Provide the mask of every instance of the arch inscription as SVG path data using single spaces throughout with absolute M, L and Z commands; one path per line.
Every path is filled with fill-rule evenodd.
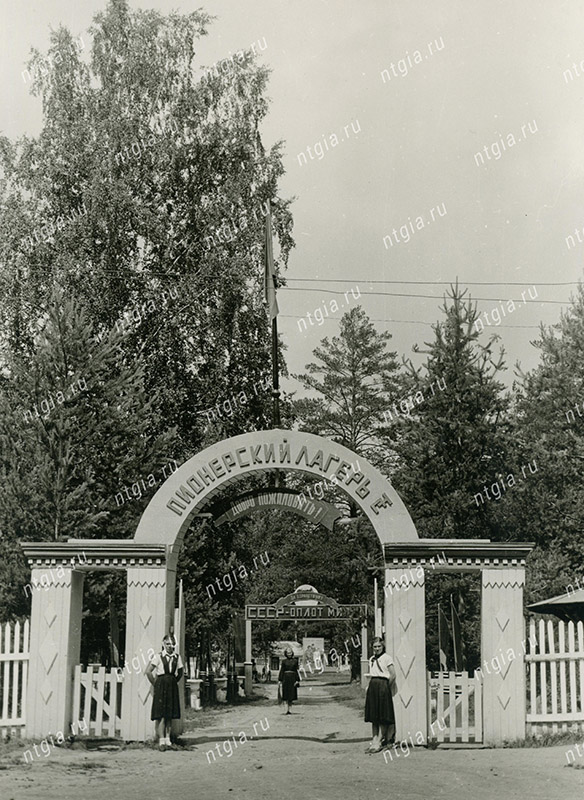
M 302 432 L 274 429 L 243 434 L 217 443 L 195 455 L 179 467 L 157 491 L 143 514 L 134 537 L 135 541 L 147 543 L 157 542 L 172 546 L 180 544 L 193 517 L 223 488 L 250 474 L 275 470 L 308 473 L 321 482 L 326 481 L 341 488 L 361 509 L 371 522 L 381 543 L 415 541 L 418 537 L 414 524 L 403 502 L 389 481 L 367 461 L 341 445 L 319 436 Z

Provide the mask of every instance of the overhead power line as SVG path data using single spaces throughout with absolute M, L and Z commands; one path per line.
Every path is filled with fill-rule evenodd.
M 363 295 L 382 296 L 401 297 L 427 299 L 431 299 L 440 301 L 444 298 L 433 295 L 384 292 L 374 292 L 360 291 L 359 296 Z M 343 295 L 347 293 L 338 290 L 310 288 L 306 287 L 297 287 L 281 286 L 278 290 L 327 293 L 339 295 Z M 502 302 L 509 302 L 512 298 L 473 297 L 473 300 L 479 301 Z M 538 297 L 537 301 L 530 301 L 533 302 L 551 304 L 568 305 L 571 301 L 540 300 Z M 516 304 L 526 303 L 529 301 L 515 300 L 511 300 Z
M 455 284 L 457 280 L 451 281 L 418 281 L 396 280 L 371 280 L 361 279 L 364 283 L 373 284 L 395 284 L 418 285 L 443 285 L 450 286 Z M 325 279 L 315 278 L 294 278 L 286 277 L 286 281 L 301 282 L 308 282 L 331 283 L 339 282 L 350 283 L 354 278 Z M 490 286 L 525 286 L 525 282 L 507 282 L 503 281 L 495 282 L 486 282 L 458 281 L 463 286 L 469 285 Z M 543 282 L 539 281 L 532 286 L 565 286 L 578 285 L 580 281 L 564 282 Z
M 432 323 L 415 320 L 376 319 L 370 318 L 371 322 L 376 322 L 388 324 L 400 323 L 401 324 L 408 324 L 423 325 L 431 327 L 436 324 L 436 322 Z M 487 325 L 483 329 L 510 328 L 518 328 L 539 330 L 539 326 L 535 325 Z M 292 315 L 279 314 L 279 317 L 294 319 L 304 319 L 304 317 L 299 317 Z M 335 319 L 339 320 L 343 318 L 327 314 L 326 319 Z

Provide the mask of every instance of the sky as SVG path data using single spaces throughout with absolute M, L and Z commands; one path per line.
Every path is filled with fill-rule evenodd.
M 351 0 L 210 0 L 206 4 L 184 0 L 144 0 L 131 6 L 186 13 L 200 7 L 218 17 L 196 49 L 196 70 L 254 44 L 271 72 L 269 113 L 262 130 L 264 145 L 285 141 L 281 195 L 296 198 L 293 206 L 295 247 L 288 262 L 287 287 L 279 290 L 279 329 L 287 346 L 286 359 L 291 373 L 301 372 L 322 338 L 336 335 L 343 312 L 360 303 L 379 329 L 392 333 L 391 347 L 402 357 L 432 338 L 431 324 L 441 318 L 442 295 L 456 279 L 477 301 L 487 333 L 498 333 L 505 348 L 509 384 L 517 361 L 524 370 L 536 367 L 538 325 L 556 323 L 582 275 L 584 248 L 584 38 L 584 4 L 578 1 L 506 0 Z M 38 133 L 41 122 L 40 100 L 29 95 L 21 74 L 31 48 L 47 49 L 50 28 L 64 24 L 89 47 L 91 17 L 105 6 L 105 0 L 1 1 L 0 97 L 4 111 L 0 128 L 9 137 Z

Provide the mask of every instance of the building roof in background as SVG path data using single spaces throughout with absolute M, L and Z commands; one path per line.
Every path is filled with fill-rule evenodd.
M 272 643 L 270 654 L 284 657 L 284 653 L 287 648 L 292 648 L 295 657 L 302 657 L 304 651 L 302 645 L 295 641 L 280 641 Z
M 584 621 L 584 589 L 580 589 L 531 604 L 527 606 L 528 610 L 534 613 L 545 614 L 552 614 L 565 621 Z

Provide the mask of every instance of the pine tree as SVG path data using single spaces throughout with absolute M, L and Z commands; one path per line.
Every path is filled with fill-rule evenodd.
M 426 364 L 417 370 L 410 361 L 409 386 L 405 406 L 407 413 L 399 415 L 399 426 L 393 443 L 400 456 L 399 465 L 392 478 L 412 516 L 421 537 L 473 538 L 478 537 L 505 538 L 507 532 L 499 526 L 494 500 L 477 502 L 476 497 L 486 483 L 491 483 L 509 467 L 508 404 L 498 377 L 504 367 L 503 352 L 495 360 L 493 336 L 486 345 L 479 342 L 479 334 L 474 324 L 478 316 L 476 309 L 457 286 L 452 288 L 443 308 L 445 320 L 434 325 L 434 341 L 426 344 Z
M 358 306 L 344 314 L 340 322 L 340 334 L 329 340 L 327 336 L 313 352 L 318 361 L 307 364 L 307 372 L 296 377 L 310 391 L 318 396 L 299 400 L 294 406 L 303 430 L 326 436 L 378 464 L 383 463 L 385 454 L 379 443 L 378 433 L 383 424 L 391 398 L 399 393 L 399 367 L 395 353 L 387 349 L 391 336 L 389 332 L 378 333 L 362 308 Z
M 486 484 L 490 485 L 515 467 L 515 455 L 511 446 L 508 415 L 509 401 L 498 378 L 504 368 L 503 352 L 495 353 L 496 337 L 492 337 L 483 345 L 479 340 L 477 308 L 457 285 L 452 287 L 443 306 L 444 319 L 433 326 L 434 340 L 413 351 L 427 355 L 424 365 L 417 369 L 410 360 L 407 390 L 393 416 L 394 427 L 387 432 L 388 440 L 399 454 L 399 463 L 391 479 L 410 512 L 421 538 L 512 538 L 512 528 L 497 501 L 481 494 Z M 426 616 L 429 621 L 427 643 L 427 663 L 431 669 L 439 669 L 436 627 L 438 605 L 450 609 L 450 595 L 460 599 L 466 610 L 461 614 L 462 636 L 467 650 L 469 670 L 476 668 L 480 661 L 480 590 L 476 575 L 436 575 L 428 569 L 426 591 Z
M 540 362 L 536 368 L 523 376 L 517 392 L 515 439 L 523 464 L 536 462 L 537 472 L 527 471 L 524 498 L 512 497 L 510 510 L 517 530 L 521 530 L 523 539 L 536 542 L 537 547 L 530 560 L 532 567 L 528 572 L 527 595 L 533 601 L 565 592 L 569 584 L 576 586 L 575 579 L 583 577 L 582 561 L 584 554 L 584 491 L 582 485 L 582 464 L 584 460 L 584 366 L 582 360 L 584 349 L 584 287 L 580 284 L 569 308 L 562 313 L 559 323 L 550 327 L 541 326 L 540 339 L 534 343 L 540 352 Z
M 155 432 L 162 427 L 154 412 L 156 396 L 146 397 L 143 366 L 138 359 L 127 358 L 120 345 L 121 334 L 114 331 L 100 341 L 84 307 L 56 290 L 48 307 L 47 317 L 30 351 L 7 352 L 0 404 L 0 470 L 4 490 L 0 496 L 0 524 L 3 548 L 8 552 L 18 540 L 65 540 L 69 538 L 131 537 L 148 498 L 124 495 L 124 503 L 119 500 L 120 488 L 136 483 L 147 490 L 151 474 L 159 485 L 162 481 L 161 468 L 171 460 L 177 437 L 172 429 L 160 435 Z M 22 580 L 16 580 L 11 590 L 6 587 L 4 601 L 17 613 L 23 613 Z M 23 560 L 16 557 L 11 566 L 21 565 L 20 577 L 26 574 Z

